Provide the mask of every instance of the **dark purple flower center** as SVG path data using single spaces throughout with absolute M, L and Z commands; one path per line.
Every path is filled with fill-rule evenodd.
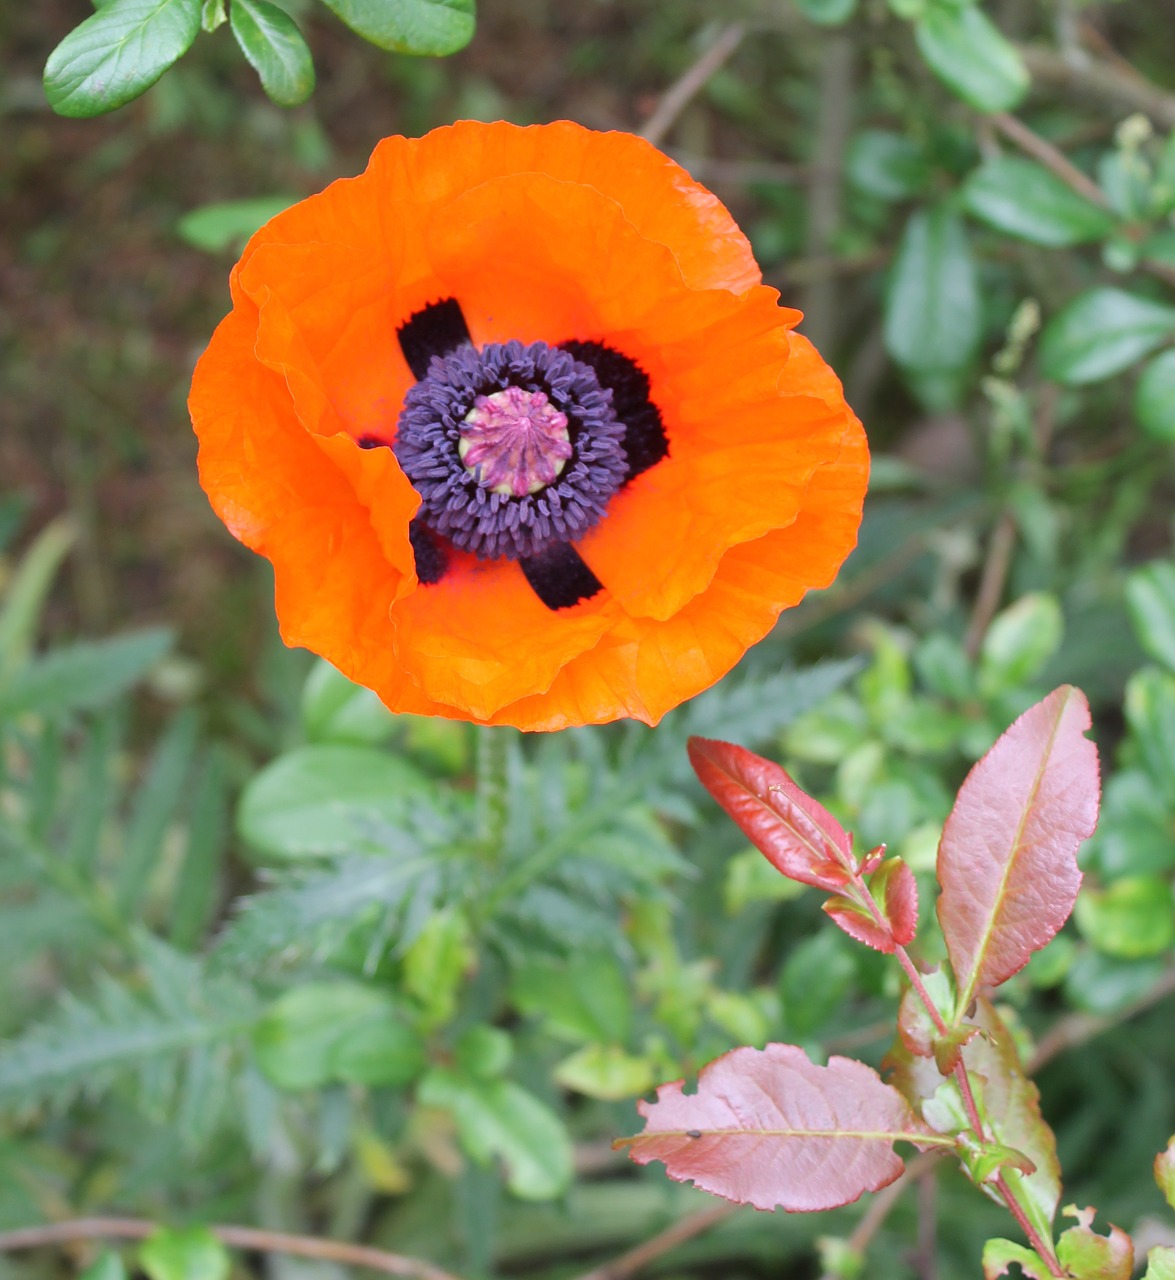
M 608 502 L 626 477 L 627 459 L 623 445 L 624 430 L 611 409 L 612 393 L 602 388 L 593 370 L 568 353 L 540 342 L 526 346 L 516 341 L 476 349 L 469 344 L 431 360 L 426 375 L 407 392 L 393 447 L 398 460 L 422 499 L 421 518 L 427 527 L 461 549 L 486 559 L 535 557 L 552 544 L 579 539 L 606 514 Z
M 649 378 L 633 359 L 597 341 L 570 341 L 555 349 L 541 342 L 525 346 L 516 341 L 475 350 L 458 301 L 452 298 L 430 303 L 396 330 L 401 351 L 418 382 L 406 395 L 393 447 L 401 466 L 423 500 L 409 531 L 420 583 L 438 583 L 448 569 L 452 545 L 486 559 L 515 559 L 538 598 L 554 611 L 596 595 L 603 587 L 572 543 L 606 515 L 608 503 L 617 490 L 667 455 L 668 442 L 658 409 L 651 400 Z M 357 441 L 364 448 L 387 446 L 388 440 L 368 434 Z

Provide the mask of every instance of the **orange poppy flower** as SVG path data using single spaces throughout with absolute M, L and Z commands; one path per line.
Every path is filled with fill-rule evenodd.
M 416 139 L 385 138 L 364 172 L 280 213 L 253 237 L 231 276 L 233 307 L 197 366 L 190 398 L 203 488 L 232 534 L 273 562 L 282 638 L 323 655 L 349 677 L 375 690 L 391 709 L 543 730 L 632 716 L 650 722 L 720 678 L 809 588 L 828 586 L 856 539 L 868 469 L 867 443 L 833 373 L 793 327 L 800 318 L 763 285 L 748 243 L 718 200 L 643 139 L 561 123 L 531 127 L 463 122 Z

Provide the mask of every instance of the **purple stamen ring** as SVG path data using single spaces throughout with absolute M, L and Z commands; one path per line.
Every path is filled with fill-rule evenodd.
M 426 374 L 406 394 L 393 447 L 400 465 L 423 500 L 417 519 L 430 532 L 483 559 L 528 559 L 558 544 L 578 540 L 606 514 L 608 502 L 628 476 L 623 424 L 616 420 L 611 389 L 602 387 L 594 369 L 560 348 L 511 341 L 477 350 L 469 342 L 430 360 Z
M 458 453 L 463 465 L 484 488 L 507 497 L 519 498 L 538 492 L 555 481 L 572 455 L 567 416 L 553 406 L 544 390 L 529 391 L 513 385 L 489 395 L 478 396 L 459 427 Z

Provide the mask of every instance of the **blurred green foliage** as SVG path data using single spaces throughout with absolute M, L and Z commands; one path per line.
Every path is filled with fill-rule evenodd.
M 230 1262 L 199 1224 L 234 1220 L 371 1242 L 476 1276 L 572 1277 L 709 1202 L 611 1154 L 608 1141 L 639 1126 L 632 1100 L 735 1045 L 781 1039 L 878 1061 L 899 992 L 705 802 L 684 761 L 687 733 L 726 737 L 777 757 L 866 844 L 886 842 L 926 878 L 950 799 L 970 764 L 1021 709 L 1064 680 L 1090 693 L 1105 777 L 1102 825 L 1082 855 L 1086 885 L 1072 924 L 1006 988 L 1022 1028 L 1048 1050 L 1039 1079 L 1064 1166 L 1067 1196 L 1130 1228 L 1161 1209 L 1149 1163 L 1175 1125 L 1170 1009 L 1175 925 L 1175 473 L 1175 55 L 1169 23 L 1146 2 L 1018 5 L 942 0 L 741 0 L 718 17 L 746 22 L 750 37 L 684 109 L 663 144 L 731 204 L 766 270 L 842 376 L 875 448 L 874 482 L 860 547 L 834 590 L 795 609 L 741 671 L 651 732 L 632 726 L 536 738 L 388 715 L 373 696 L 273 642 L 270 589 L 205 516 L 184 434 L 185 368 L 226 306 L 223 272 L 246 236 L 282 206 L 361 164 L 377 137 L 471 115 L 634 128 L 717 34 L 714 8 L 697 2 L 485 0 L 471 44 L 448 62 L 381 52 L 449 53 L 473 37 L 473 4 L 111 0 L 68 35 L 77 13 L 0 11 L 0 34 L 14 34 L 0 98 L 15 255 L 0 265 L 19 305 L 0 315 L 11 499 L 0 511 L 0 1229 L 98 1212 L 135 1214 L 170 1226 L 136 1252 L 87 1254 L 94 1280 L 223 1276 Z M 659 1261 L 668 1276 L 764 1277 L 831 1264 L 860 1210 L 814 1220 L 738 1214 Z M 984 1237 L 1008 1230 L 997 1211 L 947 1174 L 937 1183 L 940 1274 L 975 1274 Z M 867 1274 L 908 1277 L 918 1206 L 907 1195 L 870 1243 Z M 0 1277 L 60 1275 L 66 1260 L 50 1254 L 0 1255 Z M 45 111 L 38 78 L 47 57 L 46 89 L 56 111 L 87 116 L 150 93 L 109 120 L 76 126 Z M 319 1264 L 268 1261 L 277 1280 L 328 1280 Z

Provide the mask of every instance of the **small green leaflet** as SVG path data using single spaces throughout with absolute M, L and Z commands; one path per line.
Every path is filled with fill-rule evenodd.
M 190 47 L 201 27 L 202 0 L 113 0 L 69 33 L 51 54 L 44 71 L 44 90 L 53 109 L 63 116 L 92 117 L 115 109 L 141 95 Z
M 328 7 L 351 29 L 378 47 L 398 52 L 420 55 L 441 56 L 453 53 L 467 45 L 472 38 L 475 26 L 475 0 L 324 0 Z
M 961 7 L 937 6 L 929 8 L 915 23 L 915 38 L 924 59 L 937 76 L 964 101 L 980 112 L 998 112 L 1011 110 L 1022 100 L 1030 84 L 1029 74 L 1018 52 L 975 4 L 966 4 Z
M 266 94 L 278 105 L 292 107 L 304 102 L 312 95 L 315 85 L 315 75 L 311 53 L 297 26 L 287 13 L 267 0 L 231 0 L 230 17 L 232 33 L 246 58 L 259 76 Z

